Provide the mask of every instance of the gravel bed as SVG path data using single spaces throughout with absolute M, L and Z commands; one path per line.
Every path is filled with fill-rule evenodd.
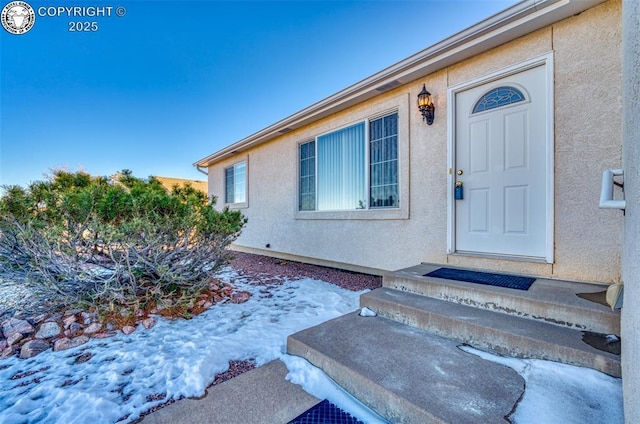
M 328 282 L 348 290 L 357 291 L 382 287 L 382 277 L 320 266 L 308 264 L 241 252 L 233 252 L 234 257 L 229 264 L 244 275 L 249 277 L 253 276 L 262 280 L 271 277 L 277 282 L 282 276 L 291 279 L 312 278 Z

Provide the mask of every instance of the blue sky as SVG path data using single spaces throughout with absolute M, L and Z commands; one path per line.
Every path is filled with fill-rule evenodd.
M 77 2 L 59 1 L 27 1 L 33 8 L 67 6 L 113 6 L 110 17 L 38 16 L 33 28 L 24 35 L 13 35 L 0 28 L 0 185 L 23 184 L 42 179 L 53 168 L 81 169 L 96 175 L 110 175 L 121 169 L 131 169 L 137 177 L 153 175 L 192 179 L 206 179 L 192 167 L 192 163 L 314 103 L 513 4 L 513 0 L 336 1 L 233 1 L 151 1 Z M 98 28 L 93 32 L 69 32 L 70 21 L 96 21 Z M 114 16 L 118 5 L 127 9 L 123 17 Z

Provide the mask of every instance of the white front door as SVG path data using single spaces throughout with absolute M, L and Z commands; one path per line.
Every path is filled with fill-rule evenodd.
M 544 64 L 488 83 L 455 93 L 455 162 L 453 170 L 456 184 L 462 184 L 462 199 L 454 199 L 455 239 L 455 252 L 464 253 L 525 257 L 543 259 L 547 256 L 547 101 L 546 70 Z

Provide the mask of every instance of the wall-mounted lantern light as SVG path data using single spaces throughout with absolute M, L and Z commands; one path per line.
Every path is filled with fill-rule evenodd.
M 423 83 L 423 87 L 417 98 L 417 106 L 423 117 L 423 120 L 427 122 L 427 125 L 432 125 L 434 119 L 435 111 L 435 107 L 431 98 L 431 94 L 426 90 L 426 87 Z

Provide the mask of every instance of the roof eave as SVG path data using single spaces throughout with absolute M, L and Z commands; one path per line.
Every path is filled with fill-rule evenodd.
M 523 0 L 515 5 L 445 39 L 338 92 L 194 163 L 195 167 L 207 167 L 257 145 L 261 144 L 307 124 L 374 97 L 399 86 L 410 82 L 527 34 L 584 11 L 607 0 Z

